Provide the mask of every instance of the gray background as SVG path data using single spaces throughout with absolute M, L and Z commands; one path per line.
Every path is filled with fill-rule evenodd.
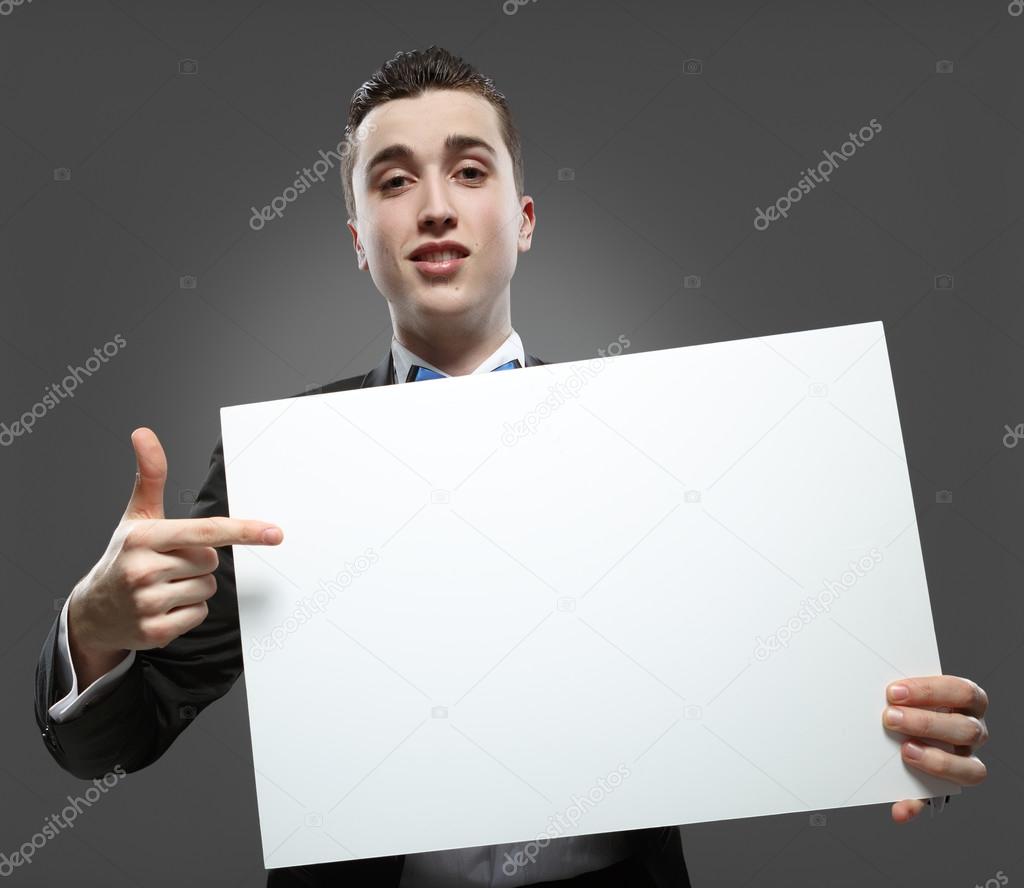
M 385 354 L 391 331 L 384 300 L 356 267 L 337 178 L 315 186 L 260 232 L 249 229 L 250 206 L 266 204 L 340 137 L 351 92 L 395 51 L 441 43 L 475 64 L 507 94 L 524 137 L 527 190 L 537 201 L 538 230 L 513 282 L 513 322 L 530 352 L 550 361 L 589 357 L 624 333 L 640 351 L 881 319 L 885 322 L 944 671 L 977 679 L 991 694 L 989 780 L 908 826 L 891 823 L 887 805 L 828 811 L 826 827 L 812 826 L 806 814 L 702 824 L 682 829 L 694 885 L 975 885 L 1002 874 L 1020 881 L 1024 719 L 1020 712 L 1024 448 L 1004 447 L 1005 426 L 1024 422 L 1021 218 L 1024 18 L 1011 15 L 1006 2 L 794 2 L 531 2 L 509 15 L 489 2 L 202 0 L 31 0 L 0 15 L 0 421 L 11 423 L 74 365 L 120 332 L 128 346 L 0 455 L 5 508 L 0 543 L 0 673 L 5 727 L 0 768 L 0 851 L 11 853 L 86 784 L 59 770 L 45 749 L 32 716 L 33 672 L 41 643 L 63 597 L 101 554 L 130 494 L 135 469 L 129 435 L 140 424 L 156 429 L 170 458 L 167 515 L 185 516 L 219 432 L 219 406 L 283 397 L 312 384 L 367 371 Z M 24 885 L 260 885 L 264 883 L 244 691 L 243 683 L 202 715 L 155 765 L 123 781 L 10 878 Z M 874 116 L 884 131 L 765 232 L 753 229 L 754 213 L 794 185 L 802 170 Z M 198 73 L 178 73 L 182 59 L 196 59 Z M 686 73 L 686 59 L 700 59 L 701 74 Z M 688 274 L 701 275 L 700 288 L 682 286 Z

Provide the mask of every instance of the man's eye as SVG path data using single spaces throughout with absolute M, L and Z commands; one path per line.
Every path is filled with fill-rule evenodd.
M 460 173 L 471 172 L 477 174 L 477 175 L 471 178 L 470 181 L 479 181 L 486 177 L 486 173 L 482 170 L 475 167 L 466 167 L 459 171 Z
M 380 191 L 385 191 L 392 190 L 393 187 L 401 187 L 399 186 L 393 186 L 390 184 L 398 180 L 405 180 L 407 177 L 401 175 L 397 175 L 383 181 L 380 187 Z

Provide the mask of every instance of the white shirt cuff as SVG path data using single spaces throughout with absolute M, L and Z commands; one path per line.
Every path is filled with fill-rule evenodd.
M 135 658 L 135 650 L 129 651 L 122 661 L 79 693 L 77 676 L 74 669 L 68 641 L 67 625 L 68 613 L 71 595 L 64 603 L 61 613 L 57 641 L 56 664 L 61 681 L 61 687 L 70 687 L 69 692 L 49 708 L 49 716 L 57 723 L 68 721 L 79 715 L 89 704 L 102 698 L 116 685 L 118 681 L 131 667 Z

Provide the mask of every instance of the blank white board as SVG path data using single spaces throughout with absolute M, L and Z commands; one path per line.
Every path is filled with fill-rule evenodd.
M 227 407 L 220 411 L 231 515 L 277 522 L 286 534 L 280 547 L 233 547 L 263 850 L 267 868 L 696 822 L 836 808 L 955 793 L 958 786 L 914 772 L 900 760 L 899 735 L 883 729 L 884 687 L 895 678 L 941 673 L 883 324 L 869 323 Z

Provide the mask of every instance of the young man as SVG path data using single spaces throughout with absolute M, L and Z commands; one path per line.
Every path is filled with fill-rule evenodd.
M 534 201 L 524 193 L 520 143 L 506 101 L 489 80 L 443 49 L 435 48 L 398 54 L 354 94 L 345 135 L 355 149 L 345 154 L 342 175 L 356 260 L 386 300 L 394 329 L 390 351 L 374 370 L 315 389 L 324 392 L 510 369 L 543 362 L 527 354 L 510 318 L 510 284 L 519 254 L 529 250 L 535 224 Z M 162 503 L 167 461 L 155 435 L 146 428 L 132 434 L 138 465 L 135 491 L 105 554 L 73 591 L 44 644 L 37 672 L 36 717 L 48 747 L 62 767 L 83 778 L 99 777 L 118 764 L 130 773 L 155 761 L 203 708 L 231 688 L 242 667 L 231 544 L 279 544 L 283 531 L 266 522 L 224 518 L 228 513 L 221 443 L 214 449 L 209 474 L 188 520 L 165 520 Z M 582 886 L 685 886 L 689 883 L 676 827 L 555 839 L 527 866 L 506 868 L 522 845 L 491 846 L 271 871 L 267 885 L 383 885 L 408 888 L 543 884 Z M 985 740 L 986 693 L 967 679 L 939 676 L 905 680 L 907 697 L 891 687 L 885 725 L 920 739 L 903 747 L 910 765 L 964 783 L 978 783 L 986 774 L 972 750 Z M 893 820 L 909 820 L 922 808 L 920 799 L 894 804 Z M 903 714 L 902 725 L 890 719 L 891 711 Z

